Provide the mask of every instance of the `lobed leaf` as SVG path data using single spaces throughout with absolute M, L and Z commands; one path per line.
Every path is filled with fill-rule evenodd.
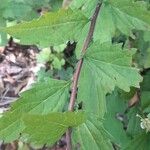
M 128 36 L 133 36 L 131 31 L 134 29 L 139 30 L 150 31 L 150 11 L 148 11 L 146 6 L 146 2 L 142 1 L 125 0 L 106 0 L 102 2 L 102 7 L 101 5 L 100 13 L 97 20 L 94 35 L 94 41 L 100 40 L 102 42 L 101 43 L 109 41 L 109 43 L 117 30 L 118 30 Z M 101 1 L 97 0 L 91 1 L 92 0 L 85 1 L 87 0 L 77 0 L 73 2 L 71 6 L 72 9 L 81 9 L 87 17 L 91 17 L 91 16 L 96 5 L 96 4 Z
M 142 1 L 143 2 L 135 2 L 132 0 L 107 0 L 107 1 L 103 3 L 100 14 L 98 18 L 94 36 L 95 40 L 99 40 L 98 39 L 102 42 L 111 41 L 111 39 L 114 35 L 116 31 L 117 30 L 118 30 L 126 35 L 131 36 L 132 36 L 132 34 L 131 30 L 135 29 L 139 30 L 143 30 L 147 31 L 150 30 L 150 11 L 148 11 L 146 7 L 146 3 Z
M 101 116 L 101 118 L 106 110 L 105 97 L 106 93 L 111 92 L 114 90 L 115 86 L 116 86 L 125 91 L 130 91 L 131 86 L 135 87 L 139 87 L 139 82 L 141 82 L 142 78 L 139 73 L 138 69 L 132 67 L 132 55 L 133 55 L 135 51 L 133 50 L 122 50 L 120 45 L 119 44 L 113 45 L 106 43 L 101 44 L 98 40 L 97 42 L 93 43 L 87 50 L 87 52 L 84 57 L 84 60 L 79 80 L 78 99 L 79 102 L 83 101 L 83 108 L 85 105 L 85 109 L 90 112 L 95 113 Z M 87 85 L 86 87 L 85 89 L 85 85 Z

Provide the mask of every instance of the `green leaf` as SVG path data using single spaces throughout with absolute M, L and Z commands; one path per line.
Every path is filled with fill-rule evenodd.
M 5 20 L 14 21 L 12 20 L 19 21 L 26 20 L 30 20 L 36 17 L 37 18 L 39 16 L 37 12 L 37 9 L 41 8 L 43 5 L 43 4 L 39 2 L 41 1 L 34 0 L 30 0 L 30 2 L 25 0 L 1 0 L 1 4 L 2 6 L 0 7 L 1 15 Z M 47 3 L 45 2 L 44 1 L 44 0 L 41 2 Z M 48 3 L 47 4 L 48 6 Z
M 150 30 L 149 32 L 145 31 L 144 34 L 144 39 L 146 42 L 150 41 Z
M 126 147 L 125 146 L 124 150 L 134 150 L 138 148 L 138 150 L 149 150 L 150 148 L 150 141 L 149 143 L 150 139 L 150 133 L 147 134 L 143 133 L 138 135 L 137 135 L 132 141 L 128 143 Z
M 99 150 L 111 150 L 113 149 L 111 144 L 110 141 L 110 137 L 109 135 L 103 127 L 102 122 L 103 121 L 99 119 L 91 114 L 89 114 L 87 115 L 91 117 L 88 117 L 88 118 L 86 122 L 79 126 L 75 129 L 73 131 L 73 137 L 74 147 L 78 147 L 80 146 L 80 150 L 92 150 L 90 149 Z M 74 145 L 78 143 L 79 145 Z
M 140 25 L 145 25 L 143 24 L 142 23 L 143 20 L 143 23 L 146 23 L 145 26 L 141 26 L 141 30 L 142 28 L 145 29 L 150 29 L 150 11 L 147 10 L 146 2 L 142 1 L 139 1 L 135 2 L 132 0 L 108 0 L 112 7 L 117 11 L 118 8 L 121 15 L 121 13 L 125 16 L 129 15 L 130 16 L 129 19 L 133 18 L 133 26 L 134 24 L 136 28 L 136 24 L 134 23 L 137 23 L 137 27 L 140 27 Z M 137 22 L 134 22 L 135 21 Z
M 75 52 L 77 59 L 80 59 L 82 57 L 81 54 L 82 47 L 86 36 L 87 36 L 87 32 L 88 32 L 90 26 L 90 22 L 88 23 L 84 26 L 84 27 L 81 32 L 81 35 L 76 46 Z
M 7 6 L 3 12 L 3 17 L 9 20 L 13 20 L 17 19 L 15 20 L 20 20 L 24 18 L 25 17 L 27 13 L 31 12 L 32 8 L 32 7 L 26 4 L 19 2 L 10 1 Z
M 115 86 L 116 86 L 125 91 L 129 91 L 131 86 L 135 87 L 139 87 L 139 82 L 141 82 L 142 78 L 139 74 L 137 69 L 132 67 L 131 68 L 132 62 L 132 56 L 134 52 L 135 51 L 129 50 L 123 50 L 121 49 L 121 45 L 115 44 L 117 45 L 111 45 L 108 43 L 104 43 L 102 44 L 98 41 L 94 43 L 88 48 L 84 58 L 83 67 L 81 71 L 81 73 L 79 81 L 78 100 L 79 102 L 83 101 L 83 105 L 87 111 L 95 113 L 101 116 L 103 116 L 103 115 L 106 110 L 105 98 L 105 94 L 114 90 Z M 86 89 L 85 87 L 86 84 Z
M 149 62 L 150 58 L 150 48 L 146 48 L 144 49 L 140 49 L 138 53 L 136 55 L 136 63 L 141 67 L 145 69 L 146 69 L 150 68 L 150 60 Z
M 116 92 L 118 91 L 116 89 L 112 94 L 108 95 L 106 101 L 107 99 L 107 113 L 105 114 L 103 123 L 105 128 L 111 135 L 113 140 L 112 141 L 120 147 L 122 147 L 126 145 L 126 143 L 128 143 L 130 139 L 127 135 L 124 129 L 123 128 L 123 124 L 118 118 L 117 120 L 117 116 L 121 115 L 122 116 L 122 120 L 125 121 L 125 117 L 124 113 L 125 109 L 126 111 L 127 105 L 120 95 Z
M 88 48 L 86 55 L 85 53 L 85 55 L 84 68 L 86 65 L 93 74 L 99 75 L 99 78 L 100 78 L 102 87 L 108 91 L 106 92 L 110 92 L 115 89 L 113 88 L 116 86 L 117 86 L 127 92 L 131 91 L 130 90 L 130 86 L 137 87 L 139 87 L 139 82 L 143 81 L 142 80 L 142 78 L 136 68 L 132 67 L 132 56 L 135 52 L 135 50 L 126 50 L 128 49 L 122 50 L 122 49 L 120 44 L 110 45 L 109 43 L 99 44 L 99 41 L 98 41 L 94 43 Z M 91 71 L 94 70 L 95 68 L 95 71 Z M 96 80 L 98 77 L 98 76 L 95 77 L 97 77 Z
M 150 79 L 150 71 L 148 71 L 143 77 L 143 82 L 141 84 L 141 90 L 144 91 L 150 91 L 150 85 L 149 87 Z
M 7 34 L 3 33 L 0 33 L 0 45 L 1 45 L 5 46 L 7 42 Z M 2 18 L 0 16 L 0 26 L 2 27 L 6 27 L 6 21 Z
M 61 8 L 63 0 L 50 0 L 50 5 L 51 3 L 52 10 L 54 10 L 54 11 L 59 9 L 60 8 Z
M 47 114 L 51 112 L 62 111 L 64 107 L 64 105 L 67 101 L 69 94 L 70 82 L 62 81 L 61 80 L 47 79 L 41 83 L 37 83 L 33 88 L 23 93 L 19 99 L 12 106 L 10 110 L 6 113 L 4 115 L 0 120 L 0 139 L 5 140 L 3 141 L 9 142 L 14 140 L 18 138 L 20 133 L 24 128 L 24 126 L 22 122 L 22 116 L 27 113 L 32 114 Z
M 143 111 L 149 113 L 150 111 L 150 91 L 142 91 L 141 94 L 141 106 Z
M 37 61 L 41 63 L 45 63 L 49 61 L 51 61 L 51 57 L 49 57 L 53 54 L 51 54 L 51 50 L 48 48 L 43 48 L 45 49 L 41 49 L 43 50 L 39 52 L 41 53 L 37 54 Z
M 137 64 L 139 67 L 143 69 L 144 68 L 146 69 L 150 67 L 150 60 L 149 62 L 150 56 L 150 50 L 149 46 L 150 48 L 150 44 L 149 42 L 145 42 L 144 37 L 144 32 L 137 32 L 137 38 L 134 43 L 138 50 L 136 54 L 135 55 L 134 60 Z
M 95 40 L 100 39 L 102 43 L 103 42 L 107 41 L 111 41 L 111 37 L 115 34 L 115 32 L 117 29 L 124 34 L 132 36 L 131 30 L 133 29 L 142 30 L 150 30 L 150 11 L 147 11 L 146 8 L 145 2 L 135 2 L 132 0 L 107 0 L 107 2 L 103 3 L 99 17 L 97 21 L 97 23 L 95 33 Z
M 69 9 L 67 10 L 63 10 L 63 9 L 56 12 L 51 12 L 44 15 L 38 19 L 37 20 L 33 20 L 29 22 L 25 22 L 14 26 L 5 28 L 4 31 L 16 38 L 19 39 L 20 39 L 21 42 L 27 44 L 38 44 L 42 46 L 56 45 L 61 44 L 67 41 L 68 40 L 77 40 L 80 35 L 80 31 L 88 21 L 88 20 L 85 16 L 84 17 L 80 11 L 73 11 Z
M 73 9 L 81 9 L 87 17 L 90 17 L 92 14 L 96 6 L 96 4 L 101 0 L 74 0 L 71 4 L 70 8 L 71 7 Z
M 141 84 L 141 106 L 143 111 L 149 113 L 150 111 L 150 85 L 149 87 L 150 79 L 150 71 L 148 71 L 143 77 L 143 82 Z
M 140 125 L 141 121 L 140 123 L 140 118 L 136 116 L 138 115 L 136 114 L 140 114 L 139 107 L 140 106 L 135 106 L 132 108 L 130 108 L 128 114 L 127 112 L 128 119 L 128 123 L 126 131 L 128 135 L 130 135 L 132 138 L 136 136 L 142 132 L 142 130 Z
M 135 29 L 140 30 L 149 30 L 150 32 L 150 11 L 147 10 L 146 2 L 141 1 L 135 2 L 132 0 L 104 0 L 100 10 L 100 13 L 98 17 L 94 34 L 94 41 L 99 40 L 101 41 L 101 43 L 108 41 L 111 42 L 111 38 L 112 38 L 117 30 L 127 35 L 133 36 L 131 30 Z M 91 0 L 85 1 L 87 0 L 78 0 L 74 1 L 71 8 L 75 9 L 76 8 L 81 9 L 87 17 L 91 17 L 92 14 L 98 0 L 91 1 Z
M 29 135 L 28 138 L 28 140 L 37 144 L 48 144 L 53 145 L 56 141 L 60 139 L 63 134 L 65 133 L 69 126 L 70 127 L 76 127 L 81 124 L 85 122 L 86 120 L 85 114 L 82 112 L 66 112 L 64 113 L 53 113 L 46 115 L 26 115 L 23 119 L 24 122 L 26 127 L 25 128 L 23 132 Z

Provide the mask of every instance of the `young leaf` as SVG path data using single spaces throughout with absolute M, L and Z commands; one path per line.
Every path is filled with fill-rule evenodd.
M 23 93 L 19 99 L 19 100 L 14 103 L 9 111 L 1 118 L 0 119 L 0 139 L 2 139 L 7 142 L 12 141 L 18 138 L 21 131 L 23 130 L 24 126 L 22 122 L 22 117 L 23 115 L 28 113 L 37 114 L 47 114 L 51 112 L 60 111 L 64 108 L 64 105 L 67 101 L 69 94 L 70 83 L 65 81 L 50 79 L 42 83 L 38 83 L 31 89 Z
M 69 126 L 70 127 L 75 127 L 85 122 L 86 118 L 84 113 L 82 112 L 66 112 L 64 113 L 53 113 L 45 115 L 25 115 L 25 117 L 23 119 L 24 122 L 26 127 L 25 128 L 23 132 L 27 134 L 28 136 L 28 140 L 37 144 L 48 144 L 53 145 L 56 141 L 60 139 L 63 134 L 65 133 Z
M 80 35 L 80 31 L 88 21 L 88 19 L 79 11 L 72 11 L 71 9 L 65 10 L 62 9 L 57 12 L 51 12 L 44 15 L 38 19 L 37 20 L 33 20 L 29 22 L 25 22 L 11 27 L 4 28 L 4 32 L 6 32 L 12 36 L 18 39 L 20 39 L 21 42 L 27 44 L 39 44 L 42 46 L 56 45 L 61 44 L 67 41 L 68 40 L 77 40 Z
M 110 138 L 108 134 L 103 127 L 101 120 L 97 118 L 91 114 L 87 115 L 92 117 L 88 117 L 87 121 L 83 124 L 79 126 L 75 129 L 73 131 L 73 137 L 74 147 L 76 147 L 80 146 L 80 150 L 92 150 L 90 149 L 99 150 L 109 150 L 113 149 L 109 138 Z M 74 145 L 78 143 L 80 145 Z
M 106 93 L 113 91 L 115 86 L 116 86 L 125 91 L 129 91 L 131 86 L 135 87 L 139 87 L 139 82 L 141 82 L 142 78 L 139 74 L 137 69 L 132 67 L 131 68 L 132 62 L 132 55 L 133 55 L 135 51 L 130 50 L 123 50 L 121 49 L 121 45 L 115 44 L 117 45 L 112 45 L 108 43 L 104 43 L 102 44 L 98 41 L 94 43 L 87 49 L 87 53 L 85 55 L 80 77 L 79 82 L 78 97 L 78 101 L 83 101 L 83 107 L 85 104 L 85 108 L 89 111 L 97 114 L 102 116 L 103 113 L 104 115 L 105 109 L 105 103 L 104 98 Z M 87 85 L 86 87 L 85 89 L 85 85 Z

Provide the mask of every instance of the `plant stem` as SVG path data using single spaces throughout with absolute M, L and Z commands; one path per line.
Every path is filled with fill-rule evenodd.
M 80 74 L 83 61 L 83 58 L 81 58 L 78 62 L 76 70 L 73 76 L 72 90 L 71 93 L 70 101 L 68 109 L 70 111 L 74 111 L 75 99 L 76 101 L 77 88 L 79 77 Z M 81 50 L 83 54 L 85 53 L 87 48 L 88 48 L 90 42 L 91 42 L 93 35 L 94 31 L 97 18 L 102 4 L 100 3 L 98 3 L 96 7 L 93 15 L 91 19 L 91 22 L 88 34 L 83 44 L 82 50 Z M 71 129 L 69 128 L 66 133 L 67 150 L 71 150 L 72 149 L 71 136 Z

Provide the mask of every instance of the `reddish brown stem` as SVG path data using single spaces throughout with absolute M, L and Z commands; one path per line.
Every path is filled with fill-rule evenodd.
M 78 62 L 76 70 L 73 76 L 72 90 L 71 93 L 70 101 L 68 109 L 69 111 L 73 111 L 74 110 L 75 100 L 76 100 L 77 88 L 79 77 L 80 74 L 83 61 L 82 57 Z M 85 53 L 87 48 L 88 48 L 90 42 L 91 42 L 93 35 L 94 31 L 97 18 L 98 15 L 102 4 L 100 3 L 98 3 L 95 10 L 93 15 L 91 19 L 91 22 L 89 31 L 87 36 L 83 44 L 82 50 L 81 50 L 83 54 Z M 68 131 L 66 133 L 67 148 L 65 149 L 70 150 L 72 149 L 71 138 L 71 129 L 68 129 Z

